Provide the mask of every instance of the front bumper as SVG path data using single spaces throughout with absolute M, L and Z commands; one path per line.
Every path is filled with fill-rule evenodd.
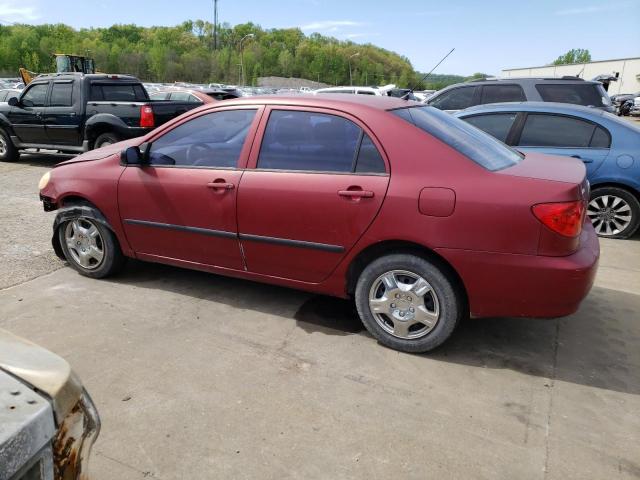
M 452 264 L 462 278 L 468 294 L 471 315 L 475 317 L 519 317 L 552 318 L 565 316 L 575 312 L 592 287 L 597 270 L 600 252 L 598 239 L 591 222 L 586 222 L 581 235 L 579 249 L 571 255 L 559 257 L 511 254 L 444 249 L 436 250 Z

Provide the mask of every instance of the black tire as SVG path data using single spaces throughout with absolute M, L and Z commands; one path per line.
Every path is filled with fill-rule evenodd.
M 92 218 L 88 217 L 80 217 L 63 222 L 58 228 L 57 234 L 59 242 L 65 257 L 70 266 L 83 275 L 92 278 L 104 278 L 115 274 L 121 270 L 126 262 L 126 258 L 122 253 L 117 239 L 112 231 L 106 226 Z M 67 242 L 66 233 L 69 224 L 77 220 L 84 226 L 93 225 L 98 230 L 103 257 L 99 262 L 87 268 L 80 264 L 76 258 L 80 252 L 77 249 L 74 256 Z
M 604 238 L 627 239 L 634 235 L 640 225 L 640 203 L 637 197 L 627 190 L 617 187 L 600 187 L 592 190 L 591 197 L 588 210 L 588 214 L 599 236 Z M 607 220 L 607 206 L 613 206 L 613 197 L 620 199 L 629 206 L 629 210 L 619 211 L 619 213 L 624 214 L 628 211 L 631 217 L 627 225 L 619 231 L 616 224 Z M 623 204 L 619 202 L 617 208 L 620 209 Z M 609 196 L 606 203 L 604 197 Z M 609 229 L 607 229 L 607 223 L 609 223 Z
M 116 134 L 110 132 L 101 134 L 97 137 L 94 143 L 94 149 L 96 149 L 119 142 L 120 140 Z
M 0 128 L 0 161 L 7 162 L 15 162 L 19 160 L 20 156 L 19 151 L 15 147 L 6 131 Z
M 415 255 L 407 254 L 391 254 L 377 259 L 370 263 L 363 271 L 358 279 L 355 290 L 355 301 L 358 313 L 365 327 L 379 342 L 386 346 L 400 351 L 412 353 L 427 352 L 437 347 L 447 340 L 453 332 L 462 315 L 463 309 L 463 295 L 444 271 L 435 264 Z M 401 338 L 389 332 L 379 324 L 377 318 L 392 320 L 391 316 L 374 316 L 369 305 L 369 295 L 381 276 L 390 271 L 405 271 L 421 277 L 428 282 L 436 297 L 439 308 L 439 316 L 434 326 L 423 335 L 418 338 Z M 390 324 L 386 323 L 388 329 Z

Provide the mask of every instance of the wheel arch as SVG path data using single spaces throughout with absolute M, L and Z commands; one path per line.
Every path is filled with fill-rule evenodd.
M 98 222 L 110 230 L 113 234 L 118 247 L 121 248 L 117 233 L 97 206 L 87 199 L 83 197 L 75 195 L 69 195 L 60 199 L 60 207 L 54 221 L 53 225 L 52 246 L 57 256 L 64 260 L 64 254 L 60 244 L 58 230 L 63 223 L 69 220 L 82 216 L 90 218 Z
M 356 284 L 360 275 L 366 266 L 374 260 L 386 255 L 399 253 L 412 254 L 431 262 L 437 266 L 449 277 L 456 287 L 462 293 L 465 312 L 468 312 L 469 305 L 468 294 L 466 287 L 462 278 L 453 266 L 443 257 L 431 249 L 420 244 L 403 240 L 385 240 L 370 245 L 365 248 L 356 255 L 351 261 L 347 270 L 346 290 L 348 295 L 352 296 L 355 290 Z
M 640 201 L 640 190 L 631 185 L 625 183 L 613 181 L 602 181 L 604 182 L 599 182 L 595 184 L 591 185 L 591 193 L 598 189 L 607 187 L 623 189 L 633 195 Z

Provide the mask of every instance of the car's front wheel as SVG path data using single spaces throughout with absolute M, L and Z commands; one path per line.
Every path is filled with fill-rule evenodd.
M 448 339 L 454 330 L 462 314 L 462 297 L 447 274 L 435 264 L 415 255 L 405 254 L 392 254 L 377 259 L 369 264 L 363 271 L 358 280 L 355 291 L 356 307 L 365 327 L 379 342 L 391 348 L 406 352 L 424 352 L 434 349 Z
M 58 229 L 58 238 L 64 254 L 71 267 L 83 275 L 94 278 L 103 278 L 113 274 L 120 270 L 124 264 L 125 260 L 114 234 L 105 226 L 91 218 L 85 217 L 79 217 L 62 223 Z
M 640 224 L 640 203 L 634 195 L 628 191 L 617 187 L 601 187 L 593 190 L 591 194 L 591 199 L 588 206 L 587 213 L 592 222 L 597 234 L 602 237 L 615 238 L 629 238 L 636 232 Z

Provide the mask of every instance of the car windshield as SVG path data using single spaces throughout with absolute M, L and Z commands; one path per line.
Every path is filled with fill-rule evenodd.
M 524 156 L 520 153 L 477 128 L 434 107 L 426 106 L 405 108 L 390 111 L 393 113 L 426 132 L 432 135 L 458 151 L 476 163 L 491 171 L 500 170 L 519 163 Z

